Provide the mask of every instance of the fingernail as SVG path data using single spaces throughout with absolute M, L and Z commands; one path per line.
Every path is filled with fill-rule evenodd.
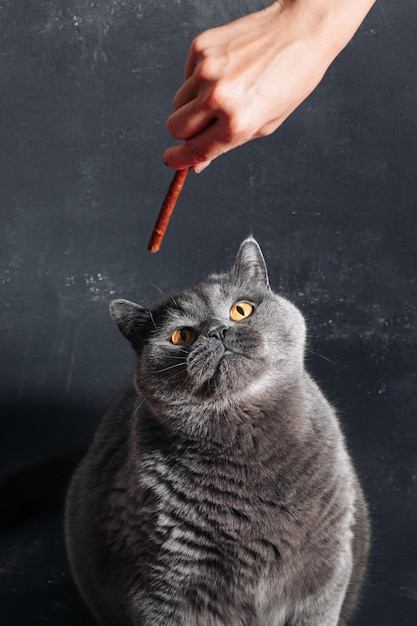
M 193 167 L 193 169 L 196 174 L 200 174 L 202 172 L 210 165 L 211 161 L 207 161 L 207 162 L 200 163 Z

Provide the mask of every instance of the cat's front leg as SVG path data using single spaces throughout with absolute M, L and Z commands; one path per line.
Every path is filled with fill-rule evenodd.
M 332 585 L 320 593 L 309 596 L 298 606 L 294 616 L 294 625 L 299 626 L 347 626 L 341 620 L 340 616 L 347 585 L 344 580 Z
M 344 621 L 342 624 L 339 620 L 340 611 L 339 607 L 332 607 L 331 609 L 326 611 L 314 609 L 315 610 L 310 610 L 309 608 L 301 613 L 296 613 L 296 618 L 294 622 L 290 622 L 291 626 L 345 626 Z

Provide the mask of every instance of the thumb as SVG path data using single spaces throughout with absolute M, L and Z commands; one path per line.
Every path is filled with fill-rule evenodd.
M 190 139 L 179 145 L 168 148 L 164 153 L 163 158 L 164 163 L 176 170 L 191 167 L 198 173 L 202 171 L 217 157 L 237 146 L 240 142 L 228 142 L 220 138 L 223 136 L 220 122 L 218 120 L 211 124 L 204 130 L 190 138 Z

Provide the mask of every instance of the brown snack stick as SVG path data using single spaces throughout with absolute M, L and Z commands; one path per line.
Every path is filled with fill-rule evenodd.
M 167 192 L 154 227 L 152 233 L 147 250 L 154 253 L 159 250 L 171 217 L 188 174 L 190 168 L 179 170 L 176 171 Z

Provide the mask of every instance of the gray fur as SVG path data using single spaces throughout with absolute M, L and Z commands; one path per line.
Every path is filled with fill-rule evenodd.
M 125 394 L 103 419 L 88 453 L 73 478 L 67 498 L 66 531 L 69 561 L 80 591 L 99 623 L 106 626 L 337 626 L 347 625 L 355 606 L 365 568 L 368 545 L 368 522 L 366 507 L 334 411 L 304 368 L 305 323 L 300 312 L 288 301 L 270 291 L 265 263 L 257 243 L 251 238 L 243 242 L 231 272 L 212 276 L 197 286 L 165 300 L 151 312 L 121 299 L 110 304 L 111 315 L 138 355 L 133 389 Z M 198 333 L 192 345 L 174 346 L 169 337 L 178 327 L 191 327 Z M 228 315 L 235 302 L 246 301 L 255 306 L 253 315 L 235 323 Z

